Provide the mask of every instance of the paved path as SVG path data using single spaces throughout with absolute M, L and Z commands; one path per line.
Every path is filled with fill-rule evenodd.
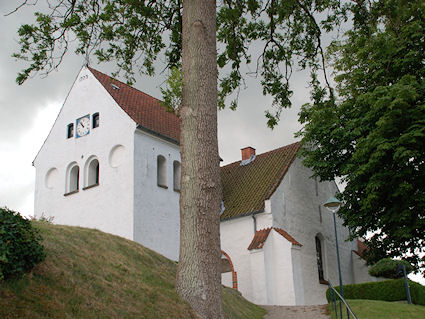
M 313 306 L 260 306 L 267 310 L 267 314 L 265 315 L 264 319 L 330 319 L 330 317 L 327 313 L 327 308 L 326 310 L 327 305 L 317 305 Z

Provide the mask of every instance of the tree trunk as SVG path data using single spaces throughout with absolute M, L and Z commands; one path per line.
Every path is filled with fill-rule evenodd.
M 222 318 L 222 292 L 221 288 L 219 218 L 221 195 L 220 173 L 217 134 L 217 77 L 216 34 L 216 0 L 185 0 L 183 6 L 183 43 L 182 63 L 183 83 L 182 104 L 180 110 L 182 172 L 180 202 L 180 218 L 181 222 L 180 239 L 180 253 L 177 277 L 177 290 L 180 296 L 187 301 L 202 318 Z

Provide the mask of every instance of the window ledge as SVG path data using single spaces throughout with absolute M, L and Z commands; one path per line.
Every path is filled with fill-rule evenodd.
M 79 192 L 78 188 L 77 190 L 72 191 L 64 194 L 64 196 L 68 196 Z
M 328 285 L 329 283 L 327 280 L 319 279 L 319 283 L 324 285 Z
M 166 189 L 167 189 L 169 188 L 165 185 L 157 184 L 159 188 L 160 187 Z
M 180 193 L 180 189 L 173 188 L 175 189 L 172 189 L 176 192 Z
M 94 187 L 99 186 L 99 183 L 96 183 L 82 188 L 84 190 L 86 190 Z

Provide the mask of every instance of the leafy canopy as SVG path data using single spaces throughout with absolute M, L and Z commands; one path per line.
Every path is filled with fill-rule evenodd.
M 182 43 L 182 0 L 143 1 L 127 0 L 77 0 L 63 1 L 47 1 L 49 8 L 47 13 L 37 12 L 35 23 L 22 25 L 19 30 L 21 51 L 14 54 L 16 58 L 28 61 L 29 65 L 17 76 L 17 82 L 21 84 L 34 73 L 41 71 L 48 73 L 59 66 L 64 56 L 71 47 L 76 53 L 84 55 L 88 58 L 94 55 L 99 62 L 114 61 L 118 67 L 115 76 L 122 71 L 130 84 L 135 81 L 135 72 L 150 75 L 154 74 L 154 61 L 164 53 L 167 68 L 180 67 Z M 304 68 L 310 67 L 314 75 L 324 70 L 324 61 L 321 37 L 346 20 L 348 5 L 341 4 L 339 0 L 225 0 L 217 2 L 217 38 L 219 51 L 217 62 L 223 74 L 219 80 L 218 107 L 225 107 L 227 97 L 231 97 L 230 106 L 233 110 L 237 105 L 238 96 L 244 85 L 244 76 L 260 76 L 264 94 L 273 96 L 273 108 L 266 113 L 268 124 L 272 128 L 278 122 L 282 109 L 290 106 L 291 91 L 289 81 L 294 67 Z M 242 67 L 252 63 L 254 71 L 249 74 L 242 74 Z M 171 88 L 167 91 L 172 92 L 176 88 Z M 176 72 L 170 75 L 175 78 Z
M 402 269 L 400 272 L 399 266 L 404 265 L 406 270 L 406 275 L 413 271 L 413 268 L 410 263 L 404 260 L 396 260 L 389 258 L 384 258 L 380 260 L 369 269 L 369 275 L 377 277 L 383 277 L 393 279 L 402 278 L 404 275 Z
M 340 175 L 347 186 L 339 196 L 345 203 L 339 213 L 351 230 L 354 236 L 365 236 L 369 232 L 374 232 L 368 243 L 370 248 L 368 256 L 370 262 L 375 262 L 387 254 L 394 257 L 408 254 L 407 259 L 417 266 L 425 261 L 420 256 L 425 253 L 424 243 L 425 227 L 425 55 L 425 5 L 423 1 L 382 0 L 363 3 L 361 7 L 353 7 L 354 25 L 343 41 L 333 43 L 329 50 L 336 76 L 338 98 L 334 102 L 316 82 L 312 94 L 313 103 L 302 108 L 299 118 L 305 127 L 298 133 L 311 148 L 304 148 L 305 163 L 323 180 L 331 180 Z

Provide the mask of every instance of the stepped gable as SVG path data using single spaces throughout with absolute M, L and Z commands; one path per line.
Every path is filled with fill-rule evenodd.
M 272 228 L 267 228 L 256 231 L 252 240 L 248 248 L 248 250 L 257 249 L 261 249 L 264 245 L 264 244 L 268 237 L 271 230 L 273 229 L 294 245 L 302 246 L 302 244 L 301 244 L 285 231 L 283 229 L 275 227 L 270 227 Z
M 253 160 L 245 165 L 241 165 L 241 161 L 235 162 L 222 167 L 221 172 L 222 189 L 225 209 L 221 217 L 222 220 L 239 216 L 243 216 L 255 212 L 264 210 L 264 201 L 269 199 L 281 182 L 289 167 L 295 159 L 297 153 L 301 146 L 301 142 L 297 142 L 256 156 Z
M 170 112 L 167 112 L 166 108 L 160 104 L 161 101 L 126 84 L 96 70 L 90 67 L 88 68 L 91 72 L 113 98 L 120 107 L 143 129 L 151 133 L 158 134 L 179 143 L 180 139 L 179 119 L 176 115 Z

